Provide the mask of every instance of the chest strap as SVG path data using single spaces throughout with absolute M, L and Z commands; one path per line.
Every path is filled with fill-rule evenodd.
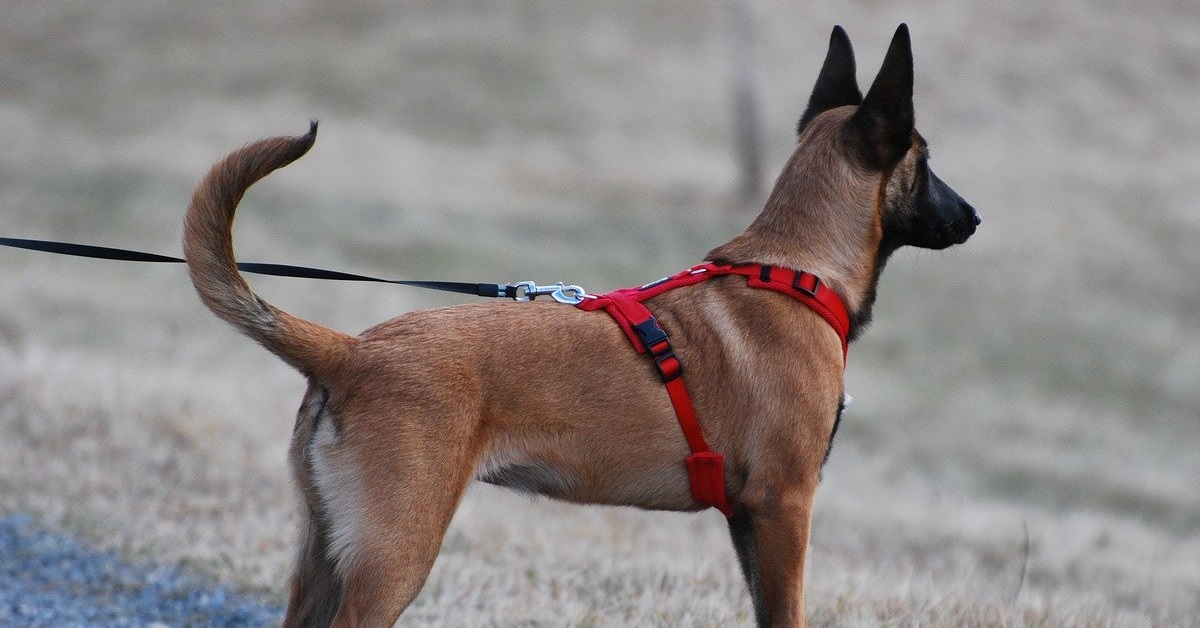
M 725 489 L 724 456 L 710 449 L 705 439 L 684 381 L 682 363 L 672 348 L 669 337 L 642 302 L 670 290 L 695 284 L 715 276 L 733 274 L 747 276 L 748 286 L 774 290 L 800 300 L 829 323 L 841 340 L 845 360 L 848 344 L 849 318 L 844 304 L 834 291 L 822 285 L 818 277 L 806 272 L 757 264 L 731 266 L 705 263 L 641 287 L 621 289 L 585 300 L 576 306 L 587 311 L 602 309 L 608 312 L 628 336 L 636 351 L 651 358 L 664 384 L 691 453 L 686 460 L 692 496 L 700 504 L 717 508 L 727 517 L 732 516 Z

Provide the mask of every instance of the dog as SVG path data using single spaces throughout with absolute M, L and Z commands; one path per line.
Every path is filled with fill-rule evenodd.
M 315 143 L 315 126 L 304 136 L 270 138 L 245 146 L 219 161 L 199 184 L 186 213 L 184 245 L 190 276 L 205 306 L 305 375 L 309 384 L 297 416 L 288 457 L 302 501 L 303 521 L 285 626 L 391 626 L 421 590 L 461 496 L 473 478 L 571 502 L 676 511 L 701 510 L 682 462 L 689 453 L 672 402 L 657 381 L 655 368 L 605 314 L 548 302 L 490 302 L 408 313 L 351 336 L 290 315 L 256 296 L 236 269 L 231 236 L 234 209 L 251 184 L 302 156 Z M 907 25 L 900 25 L 865 98 L 857 86 L 854 56 L 847 33 L 838 26 L 798 129 L 798 142 L 763 209 L 744 232 L 707 254 L 710 265 L 748 264 L 806 270 L 843 303 L 848 321 L 844 339 L 812 309 L 777 291 L 756 289 L 738 276 L 719 276 L 658 295 L 646 301 L 686 368 L 686 386 L 704 437 L 725 459 L 718 487 L 728 504 L 729 528 L 760 626 L 806 626 L 802 586 L 814 496 L 843 406 L 844 340 L 854 340 L 869 323 L 881 271 L 892 252 L 905 245 L 938 250 L 967 241 L 981 221 L 976 210 L 930 171 L 928 144 L 914 128 L 912 51 Z M 506 338 L 556 339 L 510 346 Z

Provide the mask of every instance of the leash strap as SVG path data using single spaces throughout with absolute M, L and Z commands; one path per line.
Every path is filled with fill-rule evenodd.
M 576 306 L 586 311 L 605 309 L 624 331 L 639 354 L 647 354 L 652 360 L 665 386 L 691 454 L 686 460 L 692 497 L 700 504 L 716 508 L 727 517 L 733 516 L 725 490 L 724 455 L 711 450 L 705 438 L 684 380 L 681 360 L 675 353 L 667 334 L 642 301 L 674 289 L 695 284 L 716 276 L 732 274 L 746 276 L 748 286 L 777 291 L 800 301 L 828 322 L 840 339 L 843 350 L 844 366 L 848 348 L 849 316 L 844 304 L 835 292 L 823 285 L 818 277 L 804 271 L 756 264 L 731 266 L 706 263 L 640 287 L 621 289 L 583 301 Z
M 355 274 L 299 266 L 267 263 L 239 262 L 236 266 L 243 272 L 274 276 L 328 280 L 386 283 L 431 289 L 483 297 L 504 298 L 516 298 L 519 294 L 519 286 L 502 284 L 407 280 L 390 280 Z M 123 261 L 162 263 L 187 263 L 183 258 L 105 247 L 37 240 L 0 237 L 0 246 L 90 258 Z

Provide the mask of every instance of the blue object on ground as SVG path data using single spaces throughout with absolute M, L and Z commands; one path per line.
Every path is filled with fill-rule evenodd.
M 174 567 L 138 565 L 120 560 L 113 552 L 99 552 L 86 548 L 70 536 L 46 532 L 32 517 L 23 514 L 0 518 L 0 626 L 59 627 L 80 626 L 143 627 L 156 625 L 169 626 L 216 626 L 220 627 L 277 625 L 281 621 L 282 609 L 264 598 L 240 593 Z

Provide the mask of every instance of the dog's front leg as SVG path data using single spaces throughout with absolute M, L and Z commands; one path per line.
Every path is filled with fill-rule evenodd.
M 769 625 L 770 614 L 763 596 L 758 558 L 758 549 L 755 534 L 753 518 L 745 508 L 737 508 L 729 521 L 730 533 L 754 607 L 754 611 L 760 628 Z
M 757 624 L 760 628 L 807 627 L 803 601 L 804 567 L 810 528 L 812 501 L 816 490 L 798 488 L 784 489 L 773 488 L 757 491 L 762 497 L 758 499 L 742 499 L 729 522 L 731 535 L 754 605 Z

